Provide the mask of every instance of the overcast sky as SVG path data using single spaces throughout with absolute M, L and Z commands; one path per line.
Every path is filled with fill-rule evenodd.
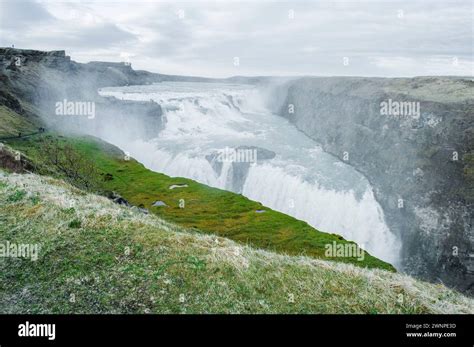
M 130 61 L 134 68 L 169 74 L 221 77 L 236 75 L 351 75 L 376 76 L 454 75 L 474 75 L 473 44 L 474 13 L 472 0 L 454 1 L 449 0 L 361 1 L 340 1 L 334 0 L 289 2 L 279 1 L 189 1 L 185 2 L 143 1 L 48 1 L 0 0 L 0 46 L 46 50 L 64 49 L 73 60 L 84 62 L 93 60 L 112 61 Z

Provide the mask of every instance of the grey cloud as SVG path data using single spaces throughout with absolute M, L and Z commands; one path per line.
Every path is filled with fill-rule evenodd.
M 2 1 L 0 6 L 1 10 L 0 12 L 1 20 L 0 28 L 19 29 L 40 23 L 45 23 L 54 21 L 54 17 L 40 4 L 34 1 Z
M 132 34 L 119 28 L 116 24 L 99 24 L 91 27 L 82 28 L 73 30 L 67 29 L 58 33 L 61 37 L 61 41 L 66 49 L 89 47 L 89 49 L 104 48 L 121 44 L 132 44 L 137 38 Z M 57 43 L 56 37 L 47 35 L 41 35 L 38 39 L 40 42 L 48 45 Z

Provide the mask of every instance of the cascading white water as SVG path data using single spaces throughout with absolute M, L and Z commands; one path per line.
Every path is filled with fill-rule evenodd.
M 305 221 L 316 228 L 326 232 L 341 234 L 347 239 L 355 241 L 372 254 L 397 266 L 400 247 L 399 241 L 386 225 L 382 209 L 375 199 L 371 186 L 365 178 L 350 166 L 321 150 L 319 146 L 284 119 L 270 113 L 265 107 L 258 89 L 254 86 L 210 83 L 168 82 L 153 85 L 106 88 L 101 90 L 99 94 L 129 100 L 154 100 L 162 106 L 166 122 L 165 129 L 152 141 L 129 141 L 124 137 L 110 136 L 106 139 L 128 152 L 148 168 L 172 176 L 186 177 L 214 187 L 236 191 L 234 165 L 225 161 L 218 171 L 207 156 L 226 147 L 253 146 L 275 152 L 275 158 L 259 161 L 254 165 L 247 166 L 246 176 L 239 176 L 244 180 L 238 192 L 269 207 Z

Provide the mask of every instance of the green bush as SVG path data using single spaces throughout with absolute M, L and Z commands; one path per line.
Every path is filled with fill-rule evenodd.
M 20 201 L 24 198 L 27 193 L 26 191 L 22 190 L 17 190 L 6 199 L 10 202 L 16 202 Z
M 69 228 L 73 228 L 77 229 L 81 227 L 81 221 L 77 219 L 74 219 L 68 224 Z

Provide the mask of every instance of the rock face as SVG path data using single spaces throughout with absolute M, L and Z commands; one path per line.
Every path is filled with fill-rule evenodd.
M 252 146 L 239 146 L 234 148 L 230 149 L 231 152 L 236 154 L 235 159 L 230 157 L 223 159 L 222 155 L 226 153 L 224 150 L 214 152 L 210 154 L 206 155 L 206 159 L 211 165 L 216 174 L 220 176 L 222 173 L 223 166 L 225 161 L 227 161 L 231 164 L 230 173 L 227 177 L 226 187 L 232 191 L 238 193 L 242 193 L 244 184 L 249 172 L 250 166 L 253 164 L 261 163 L 264 161 L 272 159 L 276 156 L 275 152 L 260 147 Z M 252 158 L 252 161 L 241 160 L 237 157 L 239 153 L 249 153 L 248 158 Z
M 122 205 L 129 207 L 131 207 L 130 203 L 120 195 L 117 193 L 112 191 L 108 193 L 107 197 L 117 204 Z
M 26 173 L 34 171 L 34 165 L 26 158 L 22 156 L 10 148 L 0 143 L 0 168 L 6 169 L 8 171 L 18 173 Z
M 65 68 L 67 69 L 70 63 L 70 57 L 66 55 L 64 50 L 58 51 L 48 51 L 26 50 L 11 48 L 0 48 L 0 54 L 5 62 L 9 62 L 7 69 L 18 70 L 21 68 L 19 67 L 32 63 L 41 63 L 45 66 L 52 68 Z
M 376 198 L 383 208 L 387 223 L 392 231 L 401 236 L 403 247 L 401 257 L 405 271 L 421 278 L 446 284 L 471 294 L 474 293 L 474 256 L 473 208 L 474 194 L 474 83 L 470 78 L 430 77 L 388 79 L 382 78 L 333 78 L 304 78 L 291 81 L 276 89 L 273 95 L 284 96 L 275 111 L 292 122 L 303 132 L 321 144 L 324 150 L 348 162 L 367 177 L 375 189 Z M 391 107 L 387 113 L 389 103 Z
M 135 71 L 126 63 L 93 62 L 86 64 L 82 64 L 71 61 L 64 51 L 56 51 L 48 52 L 7 48 L 0 48 L 0 78 L 2 82 L 0 89 L 0 103 L 15 111 L 26 116 L 29 114 L 40 115 L 41 121 L 49 128 L 56 128 L 67 131 L 85 133 L 104 137 L 104 130 L 109 132 L 109 136 L 127 136 L 131 138 L 153 138 L 162 128 L 162 110 L 158 104 L 151 102 L 142 102 L 124 101 L 100 97 L 96 91 L 100 88 L 106 86 L 119 86 L 131 84 L 144 84 L 159 81 L 162 77 L 158 74 Z M 81 103 L 93 106 L 94 115 L 73 115 L 57 114 L 58 103 Z

